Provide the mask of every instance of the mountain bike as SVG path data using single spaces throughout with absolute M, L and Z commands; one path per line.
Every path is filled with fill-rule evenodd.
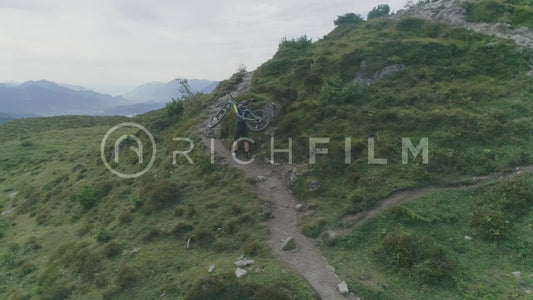
M 248 128 L 253 131 L 260 131 L 266 128 L 270 123 L 270 114 L 262 109 L 249 110 L 248 106 L 246 106 L 244 112 L 245 118 L 244 116 L 245 123 Z M 230 93 L 228 93 L 230 97 L 228 101 L 224 103 L 221 109 L 211 116 L 210 121 L 209 119 L 208 127 L 211 128 L 219 124 L 230 109 L 232 108 L 237 115 L 238 110 L 237 106 L 238 104 L 237 102 Z M 252 102 L 255 100 L 247 100 Z

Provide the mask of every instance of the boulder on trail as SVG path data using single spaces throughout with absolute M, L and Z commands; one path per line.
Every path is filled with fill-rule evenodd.
M 345 281 L 343 281 L 337 285 L 337 288 L 340 294 L 345 295 L 347 295 L 349 292 L 349 290 Z
M 281 250 L 285 251 L 289 251 L 294 250 L 297 248 L 296 243 L 293 237 L 291 236 L 284 241 L 281 246 Z

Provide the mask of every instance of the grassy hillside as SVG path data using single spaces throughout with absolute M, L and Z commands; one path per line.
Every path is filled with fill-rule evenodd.
M 467 2 L 464 3 L 467 13 L 467 20 L 473 22 L 504 23 L 510 24 L 512 27 L 517 28 L 523 26 L 533 28 L 533 1 L 529 0 L 493 0 L 487 1 L 475 0 L 477 1 Z
M 256 71 L 249 96 L 281 104 L 283 112 L 273 123 L 276 149 L 287 148 L 289 138 L 293 139 L 293 165 L 289 165 L 287 154 L 278 153 L 275 157 L 283 170 L 294 165 L 301 174 L 292 189 L 306 204 L 307 210 L 300 218 L 300 228 L 307 236 L 324 238 L 324 251 L 340 271 L 343 278 L 349 278 L 351 287 L 370 299 L 399 298 L 425 299 L 432 294 L 442 298 L 521 297 L 531 280 L 521 288 L 509 272 L 523 269 L 524 278 L 533 273 L 532 264 L 526 258 L 531 247 L 531 216 L 498 215 L 499 205 L 475 207 L 479 193 L 497 201 L 501 195 L 498 189 L 484 188 L 471 191 L 430 195 L 414 203 L 414 210 L 408 206 L 387 214 L 351 234 L 341 235 L 333 242 L 327 238 L 326 230 L 346 227 L 340 217 L 365 210 L 394 191 L 426 186 L 446 186 L 472 183 L 474 177 L 533 163 L 533 100 L 533 78 L 526 75 L 530 68 L 531 50 L 517 47 L 513 42 L 444 25 L 411 18 L 398 21 L 380 19 L 358 24 L 344 24 L 314 43 L 306 37 L 281 41 L 277 54 Z M 409 153 L 409 164 L 402 164 L 402 138 L 410 138 L 415 146 L 423 137 L 429 140 L 429 162 L 424 164 L 421 153 L 416 159 Z M 531 206 L 531 177 L 526 177 L 514 182 L 524 194 L 506 194 L 506 201 L 528 203 L 514 208 L 525 210 Z M 359 75 L 370 78 L 392 65 L 404 65 L 407 69 L 365 86 L 350 84 Z M 328 148 L 328 155 L 317 155 L 316 165 L 309 162 L 310 137 L 328 137 L 329 143 L 319 144 L 319 148 Z M 509 235 L 496 241 L 478 231 L 485 226 L 499 234 L 500 230 L 473 218 L 501 223 Z M 256 152 L 270 159 L 270 135 L 254 135 Z M 368 137 L 375 140 L 375 157 L 388 159 L 385 165 L 368 164 Z M 393 262 L 398 252 L 405 251 L 416 260 L 407 266 Z M 413 241 L 415 249 L 403 249 L 404 244 L 385 248 L 388 239 Z M 345 164 L 346 137 L 351 138 L 351 164 Z M 231 122 L 227 120 L 225 133 L 231 140 Z M 469 244 L 463 240 L 463 235 L 473 235 L 475 241 Z M 446 275 L 431 274 L 432 268 Z M 318 180 L 321 189 L 314 189 Z M 394 228 L 398 232 L 388 235 Z
M 414 202 L 390 209 L 380 216 L 370 220 L 352 233 L 328 242 L 324 248 L 341 276 L 365 299 L 528 299 L 525 290 L 533 287 L 533 233 L 533 213 L 531 209 L 531 187 L 533 183 L 533 174 L 465 191 L 438 192 L 423 197 Z M 517 271 L 522 273 L 518 279 L 513 273 Z
M 66 117 L 18 120 L 0 126 L 0 212 L 9 211 L 0 217 L 0 293 L 3 299 L 134 299 L 156 299 L 162 295 L 170 299 L 206 299 L 216 294 L 220 299 L 251 298 L 305 299 L 314 297 L 314 293 L 300 277 L 284 267 L 274 258 L 265 242 L 265 228 L 261 223 L 269 213 L 269 204 L 260 202 L 248 187 L 248 182 L 237 171 L 221 165 L 210 165 L 210 160 L 199 143 L 191 156 L 196 163 L 192 166 L 182 157 L 178 157 L 176 166 L 172 164 L 172 153 L 188 146 L 172 141 L 172 137 L 189 137 L 195 124 L 206 116 L 203 112 L 209 97 L 200 96 L 185 103 L 183 114 L 168 117 L 165 110 L 153 112 L 133 119 L 116 118 Z M 137 179 L 121 179 L 111 174 L 103 165 L 100 156 L 100 143 L 107 129 L 125 120 L 137 122 L 149 128 L 158 144 L 158 153 L 153 168 L 145 175 Z M 255 260 L 246 277 L 236 280 L 234 263 L 241 254 Z M 119 153 L 135 169 L 132 153 L 126 149 Z M 216 272 L 209 276 L 207 270 L 212 263 L 216 265 Z M 147 151 L 144 159 L 149 159 L 151 152 Z M 11 200 L 13 192 L 21 192 Z
M 280 174 L 293 165 L 301 174 L 291 188 L 306 206 L 298 224 L 304 234 L 317 238 L 325 254 L 349 287 L 365 299 L 487 298 L 492 299 L 525 297 L 524 290 L 533 285 L 531 189 L 533 177 L 528 174 L 467 190 L 434 193 L 373 218 L 354 231 L 330 238 L 326 230 L 349 229 L 351 224 L 343 222 L 341 217 L 365 210 L 395 191 L 428 186 L 451 186 L 474 183 L 473 177 L 533 164 L 533 78 L 527 76 L 532 50 L 520 48 L 510 41 L 413 18 L 398 21 L 378 19 L 358 24 L 343 24 L 315 43 L 306 37 L 282 40 L 277 53 L 255 72 L 250 92 L 242 97 L 256 97 L 260 104 L 274 101 L 283 108 L 266 133 L 253 134 L 252 151 L 261 158 L 270 158 L 270 136 L 275 135 L 275 149 L 287 148 L 289 137 L 293 142 L 293 164 L 289 166 L 287 154 L 276 153 Z M 250 190 L 251 182 L 226 164 L 213 164 L 191 131 L 208 116 L 205 112 L 212 95 L 200 95 L 170 110 L 155 111 L 132 119 L 114 118 L 67 117 L 14 120 L 0 126 L 0 212 L 6 212 L 0 218 L 0 294 L 9 299 L 130 299 L 134 298 L 209 299 L 311 299 L 316 296 L 306 283 L 272 256 L 263 222 L 270 213 L 269 204 L 260 201 Z M 100 157 L 100 142 L 108 128 L 126 120 L 145 125 L 154 135 L 158 148 L 153 168 L 139 179 L 121 179 L 108 172 Z M 415 147 L 422 138 L 428 139 L 428 163 L 409 154 L 409 163 L 402 164 L 402 138 L 410 138 Z M 175 137 L 190 137 L 196 142 L 191 165 L 181 155 L 173 166 L 172 152 L 186 149 L 188 145 L 171 139 Z M 236 280 L 233 262 L 242 254 L 255 261 L 246 277 Z M 328 155 L 318 154 L 316 163 L 309 163 L 309 138 L 330 138 L 329 143 L 319 143 L 318 148 L 328 148 Z M 120 153 L 122 171 L 140 170 L 134 153 L 123 148 Z M 374 138 L 375 158 L 387 159 L 387 164 L 369 164 L 368 138 Z M 530 1 L 490 1 L 517 9 L 531 10 Z M 393 66 L 399 71 L 367 85 L 351 84 L 356 78 L 368 83 Z M 234 119 L 228 116 L 223 122 L 222 136 L 231 139 Z M 243 79 L 238 74 L 221 84 L 214 96 Z M 473 1 L 468 17 L 476 19 L 485 2 Z M 125 131 L 121 134 L 133 134 L 147 142 L 141 131 Z M 215 274 L 206 274 L 210 264 L 216 264 Z M 142 158 L 149 160 L 152 153 L 147 148 Z M 527 24 L 526 19 L 512 23 L 517 26 Z M 346 150 L 350 155 L 350 163 L 346 164 Z M 503 19 L 515 16 L 506 11 Z M 510 272 L 521 271 L 520 279 Z
M 312 43 L 304 37 L 296 40 L 282 42 L 276 55 L 258 69 L 253 81 L 251 96 L 281 103 L 284 111 L 274 123 L 276 148 L 288 148 L 288 138 L 293 137 L 293 161 L 303 174 L 294 189 L 302 199 L 318 204 L 317 215 L 325 219 L 331 228 L 343 214 L 361 211 L 395 190 L 428 185 L 445 185 L 470 182 L 472 176 L 486 174 L 532 163 L 533 144 L 532 109 L 533 79 L 525 74 L 529 69 L 530 50 L 519 48 L 509 41 L 408 17 L 398 22 L 387 20 L 376 20 L 357 25 L 342 25 L 319 41 Z M 356 76 L 363 60 L 367 66 L 364 73 L 369 77 L 388 66 L 404 63 L 406 70 L 372 84 L 367 88 L 349 84 Z M 410 153 L 408 165 L 402 164 L 402 138 L 410 138 L 415 146 L 423 137 L 429 141 L 429 163 L 424 165 L 421 154 L 415 160 Z M 330 137 L 330 144 L 319 144 L 320 148 L 328 148 L 328 155 L 318 155 L 316 164 L 309 164 L 309 137 Z M 375 158 L 387 158 L 387 165 L 368 165 L 368 138 L 375 138 Z M 258 144 L 256 148 L 270 148 L 270 135 L 257 135 Z M 351 138 L 351 164 L 345 164 L 345 137 Z M 319 180 L 323 188 L 317 193 L 308 191 L 308 183 L 313 180 Z M 287 164 L 287 154 L 276 154 L 276 161 Z M 225 133 L 230 136 L 232 123 L 228 120 Z

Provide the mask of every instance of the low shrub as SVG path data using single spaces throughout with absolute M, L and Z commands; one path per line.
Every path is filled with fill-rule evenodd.
M 105 244 L 102 250 L 102 253 L 104 256 L 109 258 L 114 257 L 120 254 L 122 249 L 122 245 L 121 244 L 117 242 L 112 240 Z
M 133 284 L 136 280 L 138 276 L 137 271 L 136 273 L 135 269 L 128 265 L 122 265 L 119 269 L 115 276 L 115 282 L 119 287 L 124 288 Z
M 184 223 L 185 222 L 178 222 L 172 229 L 171 233 L 176 236 L 181 236 L 183 233 L 188 232 L 193 230 L 194 228 L 192 225 Z
M 120 223 L 127 223 L 131 222 L 132 218 L 132 213 L 129 211 L 131 210 L 123 209 L 119 214 L 118 219 Z
M 357 24 L 362 23 L 365 21 L 364 20 L 360 15 L 353 13 L 347 13 L 341 16 L 338 16 L 334 23 L 335 26 L 339 26 L 345 24 Z
M 390 232 L 385 235 L 375 253 L 380 258 L 381 262 L 397 271 L 403 272 L 409 275 L 413 274 L 421 281 L 427 283 L 437 283 L 443 280 L 450 279 L 457 269 L 457 263 L 449 257 L 445 250 L 433 237 L 426 235 L 414 235 L 405 231 L 398 230 Z
M 325 78 L 324 79 L 320 92 L 320 96 L 322 100 L 327 103 L 338 104 L 349 102 L 353 103 L 362 96 L 364 91 L 362 87 L 358 85 L 345 85 L 343 82 L 340 74 L 336 74 Z
M 103 228 L 99 230 L 96 236 L 96 240 L 100 243 L 104 243 L 110 240 L 111 238 L 111 237 L 108 231 L 104 228 Z
M 161 231 L 158 227 L 154 226 L 148 230 L 148 232 L 142 237 L 143 242 L 147 243 L 153 240 L 161 235 Z
M 156 209 L 160 208 L 170 203 L 175 203 L 179 202 L 181 194 L 181 190 L 178 184 L 169 180 L 164 180 L 159 182 L 151 184 L 146 185 L 142 193 L 142 197 L 146 199 L 149 203 L 149 205 Z
M 79 203 L 79 204 L 84 210 L 88 210 L 94 206 L 98 201 L 99 200 L 97 191 L 96 191 L 94 187 L 90 186 L 82 186 L 74 196 L 75 201 Z
M 261 244 L 255 240 L 254 239 L 250 239 L 244 243 L 242 247 L 242 253 L 247 256 L 252 256 L 257 255 L 261 248 Z
M 193 300 L 210 299 L 277 299 L 281 300 L 286 299 L 294 299 L 294 295 L 288 295 L 283 292 L 290 290 L 284 286 L 259 284 L 239 282 L 233 274 L 225 274 L 215 277 L 208 277 L 197 280 L 186 293 L 185 299 Z

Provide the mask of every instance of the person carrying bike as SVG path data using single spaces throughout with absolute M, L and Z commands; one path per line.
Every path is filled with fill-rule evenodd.
M 237 109 L 237 119 L 235 125 L 234 134 L 233 151 L 232 155 L 234 158 L 238 158 L 239 151 L 238 150 L 238 146 L 239 140 L 248 138 L 248 129 L 245 122 L 249 112 L 249 108 L 251 104 L 251 102 L 247 100 L 240 102 Z M 249 142 L 245 140 L 244 145 L 245 155 L 247 159 L 251 159 L 251 155 L 249 151 Z

